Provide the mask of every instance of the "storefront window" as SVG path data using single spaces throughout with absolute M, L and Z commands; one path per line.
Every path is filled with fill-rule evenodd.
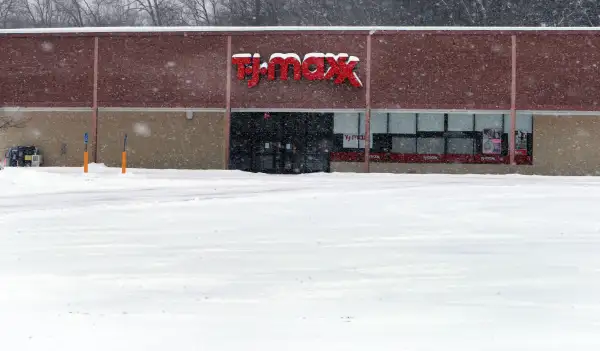
M 447 154 L 466 155 L 472 155 L 474 152 L 474 138 L 453 138 L 451 137 L 447 139 Z
M 474 115 L 472 114 L 466 114 L 452 113 L 448 115 L 448 131 L 473 131 L 473 127 Z
M 444 138 L 428 137 L 417 138 L 417 154 L 444 154 Z
M 418 131 L 441 132 L 445 131 L 444 130 L 444 114 L 435 113 L 424 113 L 418 115 L 418 121 L 417 123 Z
M 334 114 L 334 127 L 332 159 L 336 161 L 359 162 L 364 161 L 364 150 L 365 146 L 364 137 L 364 132 L 365 128 L 364 121 L 364 114 L 356 112 L 338 112 Z
M 481 132 L 485 129 L 497 129 L 504 130 L 504 120 L 502 114 L 475 114 L 475 130 Z
M 519 113 L 517 114 L 516 123 L 516 129 L 519 130 L 529 133 L 533 132 L 533 118 L 532 114 L 524 113 Z
M 508 137 L 510 126 L 510 115 L 501 114 L 437 113 L 387 113 L 377 112 L 372 115 L 371 122 L 372 143 L 371 148 L 372 159 L 378 162 L 408 162 L 412 163 L 429 162 L 470 163 L 508 163 Z M 517 119 L 516 148 L 516 155 L 521 155 L 515 158 L 518 164 L 531 164 L 532 134 L 532 115 L 519 114 Z M 358 127 L 364 133 L 364 128 Z M 364 123 L 364 118 L 359 121 Z
M 524 156 L 528 157 L 532 155 L 533 137 L 533 118 L 532 114 L 518 113 L 516 119 L 515 142 L 515 153 L 520 157 Z
M 371 116 L 371 121 L 370 130 L 371 134 L 388 134 L 388 114 L 384 113 L 373 113 Z M 363 127 L 363 133 L 364 131 L 364 116 L 365 115 L 361 114 L 361 123 Z
M 394 134 L 416 134 L 416 114 L 412 113 L 389 113 L 389 133 Z
M 356 134 L 359 130 L 359 122 L 357 113 L 334 113 L 334 134 L 347 134 L 352 133 Z
M 364 135 L 365 131 L 365 121 L 366 117 L 364 113 L 358 113 L 358 117 L 359 131 L 360 134 Z M 373 120 L 371 123 L 371 128 L 373 128 Z
M 416 146 L 417 148 L 415 137 L 411 137 L 393 136 L 392 139 L 392 145 L 391 152 L 395 153 L 406 154 L 416 154 Z

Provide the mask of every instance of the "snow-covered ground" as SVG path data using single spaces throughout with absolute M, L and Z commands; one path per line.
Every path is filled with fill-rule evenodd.
M 339 174 L 291 176 L 252 175 L 236 172 L 130 170 L 125 176 L 117 170 L 94 165 L 88 174 L 70 168 L 6 169 L 0 172 L 0 350 L 80 351 L 281 350 L 362 350 L 500 351 L 600 350 L 600 178 L 564 178 L 560 177 Z

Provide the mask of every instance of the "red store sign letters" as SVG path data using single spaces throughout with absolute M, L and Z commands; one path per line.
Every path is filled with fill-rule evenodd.
M 299 81 L 303 78 L 310 81 L 327 80 L 333 80 L 334 84 L 341 85 L 347 80 L 354 87 L 362 87 L 363 84 L 355 71 L 356 66 L 360 61 L 357 57 L 342 53 L 336 55 L 331 53 L 310 53 L 305 55 L 302 61 L 297 54 L 291 53 L 286 54 L 276 53 L 271 55 L 268 62 L 261 62 L 261 58 L 260 54 L 253 54 L 244 53 L 238 54 L 232 56 L 232 64 L 237 65 L 237 78 L 244 81 L 249 75 L 248 87 L 253 87 L 258 85 L 259 81 L 262 76 L 267 76 L 268 80 L 272 81 L 276 79 L 276 67 L 280 66 L 279 80 L 288 81 L 288 74 L 291 66 L 293 74 L 293 80 Z

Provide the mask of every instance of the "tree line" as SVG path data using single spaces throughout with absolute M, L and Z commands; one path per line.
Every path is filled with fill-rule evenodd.
M 0 27 L 5 28 L 59 27 L 142 26 L 302 26 L 332 26 L 336 25 L 363 26 L 556 26 L 598 26 L 600 22 L 600 0 L 0 0 Z

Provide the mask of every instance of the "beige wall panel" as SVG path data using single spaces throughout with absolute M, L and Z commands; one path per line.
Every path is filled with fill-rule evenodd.
M 128 166 L 138 168 L 173 169 L 225 169 L 225 137 L 224 128 L 225 122 L 224 113 L 194 112 L 193 119 L 187 120 L 185 112 L 123 112 L 99 111 L 99 150 L 99 161 L 109 166 L 120 166 L 124 134 L 128 133 Z
M 364 163 L 362 162 L 331 162 L 330 165 L 331 172 L 344 172 L 359 173 L 363 173 L 364 171 Z
M 596 116 L 534 116 L 533 149 L 533 162 L 537 174 L 558 175 L 600 175 L 600 117 Z
M 29 111 L 20 111 L 18 112 L 0 112 L 0 116 L 8 116 L 23 122 L 23 128 L 12 128 L 0 132 L 0 145 L 2 156 L 8 147 L 22 145 L 33 145 L 39 147 L 44 159 L 44 166 L 82 166 L 84 148 L 83 139 L 85 131 L 89 133 L 91 142 L 91 112 Z M 91 143 L 88 149 L 92 150 Z
M 395 163 L 371 163 L 370 169 L 372 173 L 402 173 L 425 174 L 433 173 L 434 174 L 505 174 L 517 172 L 520 173 L 523 171 L 527 172 L 527 166 L 513 168 L 508 165 L 480 164 L 417 164 Z

